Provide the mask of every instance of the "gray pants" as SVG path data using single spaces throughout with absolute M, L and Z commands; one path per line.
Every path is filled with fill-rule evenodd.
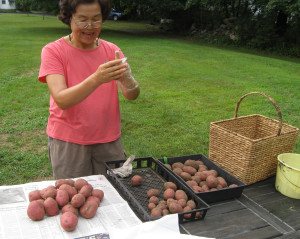
M 106 161 L 118 160 L 122 160 L 127 159 L 123 148 L 122 143 L 121 137 L 113 142 L 99 144 L 87 145 L 81 145 L 67 142 L 55 139 L 49 137 L 48 146 L 49 159 L 50 159 L 53 171 L 53 175 L 55 179 L 72 178 L 101 174 L 106 175 L 106 169 L 104 163 Z

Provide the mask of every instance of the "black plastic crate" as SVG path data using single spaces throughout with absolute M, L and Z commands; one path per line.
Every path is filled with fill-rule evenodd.
M 174 163 L 179 162 L 184 163 L 187 159 L 197 160 L 201 160 L 207 166 L 208 170 L 213 169 L 217 171 L 219 175 L 225 179 L 228 185 L 233 184 L 239 185 L 237 187 L 220 189 L 220 190 L 204 192 L 195 192 L 181 177 L 176 174 L 171 170 L 165 166 L 165 159 L 158 159 L 159 163 L 162 165 L 177 178 L 184 184 L 192 190 L 196 195 L 202 199 L 207 203 L 212 203 L 231 199 L 240 197 L 244 188 L 247 185 L 223 169 L 207 158 L 202 154 L 197 154 L 195 155 L 191 155 L 175 157 L 168 157 L 167 160 L 168 164 L 172 165 Z
M 128 201 L 132 208 L 143 221 L 149 221 L 158 219 L 159 217 L 155 218 L 151 218 L 151 213 L 148 207 L 148 203 L 149 199 L 147 195 L 147 190 L 154 188 L 158 189 L 160 193 L 158 197 L 161 201 L 163 199 L 164 185 L 165 182 L 170 181 L 176 184 L 177 188 L 185 191 L 189 200 L 192 199 L 196 202 L 196 210 L 186 212 L 178 213 L 179 223 L 204 219 L 204 218 L 209 207 L 205 202 L 195 195 L 191 189 L 186 186 L 171 173 L 162 165 L 158 161 L 151 157 L 145 158 L 138 158 L 133 161 L 133 173 L 128 177 L 122 178 L 113 173 L 110 169 L 119 168 L 124 164 L 125 160 L 109 161 L 105 163 L 106 167 L 109 171 L 108 178 L 112 183 Z M 131 178 L 135 175 L 140 175 L 143 179 L 143 183 L 139 186 L 133 186 L 131 183 Z M 191 214 L 191 218 L 184 218 L 184 214 Z

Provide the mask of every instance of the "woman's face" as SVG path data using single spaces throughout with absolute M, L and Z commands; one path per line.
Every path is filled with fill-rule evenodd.
M 72 32 L 72 44 L 77 47 L 83 49 L 91 49 L 95 48 L 95 40 L 99 35 L 101 31 L 102 25 L 102 19 L 101 8 L 98 2 L 83 4 L 77 5 L 76 12 L 72 15 L 70 23 L 71 28 Z

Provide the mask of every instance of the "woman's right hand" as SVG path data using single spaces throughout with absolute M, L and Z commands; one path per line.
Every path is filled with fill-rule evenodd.
M 97 70 L 94 74 L 94 75 L 96 79 L 99 84 L 106 83 L 107 83 L 113 80 L 117 80 L 121 78 L 123 73 L 126 71 L 127 67 L 127 63 L 122 63 L 122 60 L 120 59 L 116 59 L 118 60 L 113 60 L 105 63 L 99 66 Z

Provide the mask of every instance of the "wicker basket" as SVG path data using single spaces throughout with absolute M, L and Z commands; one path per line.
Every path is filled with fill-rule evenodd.
M 216 122 L 211 122 L 210 129 L 209 158 L 225 170 L 247 184 L 251 184 L 263 180 L 276 174 L 277 164 L 277 154 L 292 152 L 298 137 L 299 129 L 295 127 L 282 123 L 282 118 L 280 110 L 275 101 L 269 96 L 260 92 L 252 92 L 242 96 L 236 106 L 234 118 Z M 259 94 L 265 96 L 273 103 L 278 113 L 279 121 L 256 114 L 247 116 L 237 117 L 238 108 L 242 100 L 247 96 L 253 94 Z

